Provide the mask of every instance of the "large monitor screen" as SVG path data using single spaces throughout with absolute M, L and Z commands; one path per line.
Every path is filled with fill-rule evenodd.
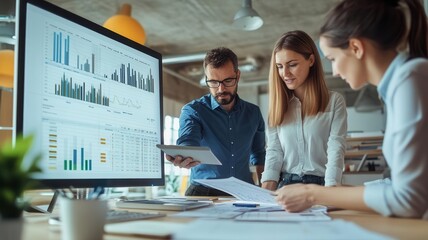
M 40 153 L 44 155 L 40 165 L 44 172 L 34 176 L 46 186 L 53 188 L 72 186 L 77 187 L 112 186 L 141 186 L 164 185 L 164 169 L 162 153 L 155 145 L 162 142 L 162 89 L 161 54 L 116 34 L 100 26 L 45 1 L 33 0 L 21 0 L 19 10 L 17 110 L 16 123 L 18 133 L 25 135 L 34 134 L 35 140 L 30 155 Z

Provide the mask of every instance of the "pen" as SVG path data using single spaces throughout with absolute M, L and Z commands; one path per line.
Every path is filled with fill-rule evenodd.
M 89 197 L 89 199 L 98 199 L 100 196 L 104 191 L 104 190 L 101 186 L 97 186 L 94 190 Z
M 255 207 L 259 206 L 259 204 L 253 203 L 234 203 L 232 204 L 236 207 Z
M 56 192 L 60 195 L 65 198 L 72 199 L 74 198 L 73 194 L 70 193 L 65 191 L 62 189 L 57 189 Z

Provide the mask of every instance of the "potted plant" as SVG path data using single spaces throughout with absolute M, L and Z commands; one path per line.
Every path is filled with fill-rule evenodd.
M 11 239 L 20 239 L 22 226 L 22 213 L 28 202 L 23 199 L 23 194 L 25 190 L 29 189 L 32 185 L 36 183 L 31 177 L 33 173 L 39 172 L 42 170 L 37 166 L 41 158 L 41 154 L 32 158 L 27 167 L 23 165 L 24 158 L 30 149 L 33 141 L 33 136 L 30 135 L 26 137 L 18 136 L 14 146 L 9 142 L 0 146 L 0 233 L 2 234 L 2 238 Z

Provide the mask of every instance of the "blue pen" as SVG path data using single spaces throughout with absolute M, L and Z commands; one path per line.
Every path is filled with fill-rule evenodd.
M 236 207 L 255 207 L 259 206 L 259 204 L 253 203 L 234 203 L 232 204 Z

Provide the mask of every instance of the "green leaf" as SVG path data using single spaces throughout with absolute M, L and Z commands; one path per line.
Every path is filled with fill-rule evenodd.
M 30 135 L 26 137 L 17 136 L 15 146 L 8 142 L 0 146 L 0 214 L 2 218 L 13 218 L 21 216 L 23 210 L 27 204 L 21 197 L 25 191 L 35 184 L 36 180 L 32 179 L 32 174 L 43 171 L 39 166 L 42 155 L 40 154 L 37 155 L 28 160 L 27 167 L 23 166 L 25 158 L 31 148 L 34 136 Z

